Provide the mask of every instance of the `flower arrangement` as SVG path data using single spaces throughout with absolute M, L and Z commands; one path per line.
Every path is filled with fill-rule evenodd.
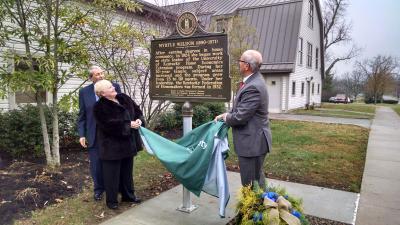
M 267 186 L 264 192 L 256 182 L 253 186 L 242 187 L 240 191 L 239 201 L 237 207 L 237 211 L 238 215 L 236 219 L 236 224 L 245 225 L 285 225 L 283 224 L 292 225 L 310 225 L 303 213 L 302 204 L 302 200 L 289 196 L 284 188 L 270 187 Z

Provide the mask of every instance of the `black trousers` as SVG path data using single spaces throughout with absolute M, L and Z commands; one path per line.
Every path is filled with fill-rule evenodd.
M 257 181 L 262 189 L 266 188 L 265 187 L 265 177 L 263 167 L 266 154 L 263 155 L 255 157 L 244 157 L 238 156 L 239 163 L 240 169 L 241 180 L 242 186 L 247 186 L 253 184 L 254 181 Z
M 118 203 L 118 192 L 120 192 L 123 200 L 129 200 L 135 198 L 134 192 L 133 175 L 133 157 L 129 157 L 119 160 L 102 160 L 103 166 L 103 172 L 104 184 L 106 195 L 106 203 Z

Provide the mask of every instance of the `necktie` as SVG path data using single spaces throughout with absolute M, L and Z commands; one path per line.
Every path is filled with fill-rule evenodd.
M 239 89 L 241 89 L 245 84 L 242 80 L 239 85 Z

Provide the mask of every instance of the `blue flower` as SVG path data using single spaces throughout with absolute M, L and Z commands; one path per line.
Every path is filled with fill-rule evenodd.
M 262 195 L 263 200 L 265 197 L 266 197 L 275 202 L 276 202 L 277 198 L 278 200 L 279 195 L 275 192 L 264 192 Z
M 301 215 L 301 213 L 295 210 L 292 210 L 291 214 L 295 216 L 300 219 Z

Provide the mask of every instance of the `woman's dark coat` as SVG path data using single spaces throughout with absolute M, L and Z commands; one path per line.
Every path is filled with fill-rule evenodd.
M 117 160 L 128 157 L 135 156 L 142 148 L 142 144 L 138 130 L 134 129 L 130 127 L 131 122 L 139 118 L 142 122 L 142 126 L 144 126 L 144 121 L 143 114 L 139 107 L 130 97 L 122 93 L 115 96 L 120 104 L 119 104 L 104 97 L 101 97 L 94 107 L 94 115 L 97 125 L 97 139 L 100 145 L 99 157 L 103 160 Z

